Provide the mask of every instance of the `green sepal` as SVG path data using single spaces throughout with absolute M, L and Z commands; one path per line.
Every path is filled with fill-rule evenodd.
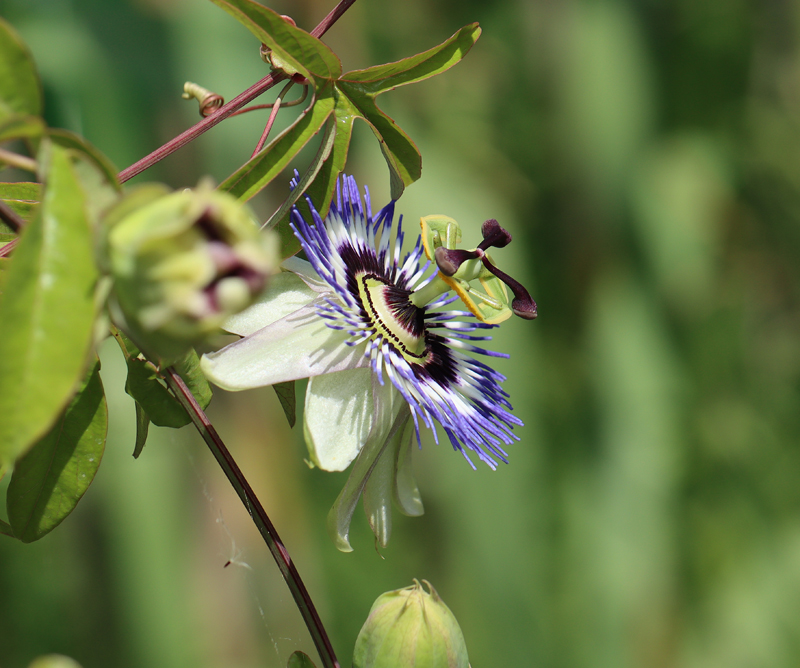
M 149 430 L 150 421 L 149 417 L 139 402 L 134 400 L 136 420 L 136 435 L 133 456 L 135 459 L 139 457 L 145 445 Z
M 68 152 L 48 141 L 43 141 L 38 158 L 46 181 L 42 202 L 36 216 L 24 229 L 3 280 L 3 293 L 0 299 L 0 416 L 0 462 L 13 462 L 46 433 L 69 401 L 85 370 L 86 358 L 92 340 L 95 315 L 94 288 L 98 276 L 94 256 L 93 242 L 86 210 L 87 198 Z
M 38 116 L 42 114 L 42 90 L 35 64 L 29 50 L 15 30 L 4 20 L 0 17 L 0 120 L 16 114 Z
M 70 514 L 93 480 L 103 455 L 108 424 L 106 403 L 99 373 L 100 365 L 96 359 L 91 370 L 66 409 L 47 434 L 16 462 L 7 493 L 7 508 L 10 524 L 15 537 L 26 543 L 38 540 L 51 531 Z
M 200 367 L 200 359 L 193 347 L 179 360 L 173 365 L 179 374 L 201 408 L 204 409 L 209 405 L 212 398 L 212 392 L 211 387 L 202 371 Z
M 287 664 L 287 668 L 315 668 L 315 665 L 308 655 L 301 651 L 297 650 L 289 657 Z
M 127 360 L 128 373 L 125 388 L 126 393 L 139 403 L 151 422 L 159 426 L 174 428 L 179 428 L 188 424 L 190 419 L 184 408 L 172 394 L 160 378 L 160 374 L 151 362 L 137 357 L 132 357 Z
M 293 428 L 296 422 L 296 393 L 295 380 L 275 384 L 272 386 L 279 400 L 290 427 Z

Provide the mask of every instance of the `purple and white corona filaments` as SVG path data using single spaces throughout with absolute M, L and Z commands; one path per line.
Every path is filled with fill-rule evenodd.
M 428 428 L 438 443 L 441 430 L 472 465 L 471 454 L 494 468 L 498 460 L 507 461 L 504 446 L 517 439 L 512 428 L 521 424 L 501 387 L 504 377 L 476 357 L 507 356 L 482 349 L 472 343 L 490 338 L 473 333 L 494 326 L 477 320 L 469 312 L 445 308 L 459 297 L 449 297 L 453 272 L 461 265 L 485 263 L 496 277 L 500 275 L 480 247 L 474 251 L 454 251 L 445 273 L 429 270 L 420 240 L 404 255 L 401 222 L 393 223 L 394 201 L 373 216 L 367 191 L 362 202 L 354 178 L 341 179 L 328 217 L 323 221 L 314 209 L 311 224 L 294 210 L 291 223 L 308 260 L 289 258 L 257 303 L 228 321 L 225 329 L 244 338 L 202 358 L 202 367 L 208 378 L 223 389 L 240 390 L 309 377 L 305 403 L 304 433 L 313 463 L 327 471 L 344 470 L 355 460 L 352 472 L 329 517 L 329 528 L 338 548 L 349 551 L 348 530 L 358 498 L 362 495 L 369 522 L 379 542 L 385 546 L 391 531 L 391 506 L 393 500 L 406 515 L 422 515 L 423 507 L 410 467 L 410 446 Z

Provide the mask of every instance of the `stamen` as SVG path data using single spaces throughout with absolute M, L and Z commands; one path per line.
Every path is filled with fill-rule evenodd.
M 438 267 L 442 274 L 449 277 L 453 276 L 459 269 L 462 263 L 468 260 L 476 259 L 482 254 L 482 250 L 480 254 L 476 251 L 472 251 L 457 249 L 450 249 L 440 246 L 435 249 L 434 254 L 434 258 Z
M 480 250 L 485 250 L 491 247 L 502 248 L 508 245 L 512 240 L 511 234 L 501 227 L 496 219 L 489 219 L 484 222 L 481 229 L 481 232 L 484 239 L 479 245 Z
M 485 256 L 481 258 L 484 265 L 490 272 L 505 283 L 512 291 L 515 297 L 512 303 L 512 310 L 516 315 L 525 319 L 534 319 L 538 316 L 536 304 L 522 284 L 492 265 L 488 258 Z

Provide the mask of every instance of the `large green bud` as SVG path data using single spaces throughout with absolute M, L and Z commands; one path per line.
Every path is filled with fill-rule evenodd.
M 217 328 L 230 316 L 246 308 L 264 288 L 268 275 L 275 271 L 279 262 L 277 234 L 261 231 L 248 210 L 232 196 L 201 184 L 198 188 L 165 194 L 161 186 L 146 186 L 134 191 L 108 215 L 107 259 L 114 286 L 110 307 L 112 318 L 147 352 L 168 360 L 176 358 Z
M 382 594 L 374 603 L 356 641 L 353 662 L 354 668 L 469 668 L 468 657 L 464 637 L 455 617 L 428 582 L 423 580 L 430 592 L 426 592 L 416 579 L 412 586 Z

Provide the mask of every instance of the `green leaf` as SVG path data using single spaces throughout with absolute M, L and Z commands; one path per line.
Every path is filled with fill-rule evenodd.
M 133 455 L 135 459 L 139 457 L 145 445 L 148 434 L 150 422 L 149 417 L 138 401 L 134 401 L 135 405 L 136 421 L 136 434 L 135 445 Z
M 372 96 L 361 94 L 357 88 L 340 83 L 338 88 L 349 97 L 350 102 L 357 108 L 360 115 L 369 124 L 380 144 L 381 149 L 390 171 L 391 198 L 395 200 L 399 198 L 406 187 L 421 177 L 421 156 L 415 144 L 399 127 L 395 122 L 377 107 Z
M 103 176 L 105 181 L 118 192 L 122 189 L 117 177 L 118 171 L 111 161 L 100 151 L 82 137 L 68 130 L 52 128 L 48 130 L 48 135 L 53 144 L 72 150 L 74 155 L 85 157 L 90 160 Z
M 14 115 L 4 118 L 0 124 L 0 142 L 7 141 L 13 139 L 38 139 L 45 131 L 46 127 L 43 120 L 39 116 Z
M 95 361 L 90 373 L 65 411 L 47 434 L 16 463 L 7 492 L 7 507 L 9 520 L 15 536 L 26 543 L 38 540 L 51 531 L 70 514 L 93 480 L 103 455 L 107 429 L 107 408 L 99 373 L 100 363 Z
M 308 109 L 291 125 L 273 140 L 260 152 L 222 183 L 219 188 L 241 199 L 250 199 L 287 167 L 295 156 L 322 127 L 332 112 L 334 104 L 331 87 L 327 86 L 318 92 L 315 103 Z
M 41 198 L 41 187 L 39 183 L 19 182 L 17 183 L 0 183 L 0 198 L 4 201 L 21 217 L 28 223 L 33 217 Z M 10 231 L 5 224 L 0 221 L 0 231 L 5 232 Z
M 321 85 L 321 80 L 331 80 L 340 76 L 342 69 L 338 57 L 320 40 L 299 28 L 293 26 L 277 13 L 251 0 L 211 0 L 217 5 L 234 17 L 262 42 L 272 50 L 275 57 L 273 64 L 280 65 L 290 75 L 297 72 Z
M 476 22 L 462 28 L 443 43 L 425 52 L 390 63 L 359 70 L 350 71 L 342 75 L 338 81 L 352 85 L 364 94 L 375 96 L 400 86 L 421 81 L 445 72 L 464 58 L 480 36 L 481 30 Z
M 337 137 L 336 122 L 335 116 L 330 116 L 326 124 L 325 132 L 317 152 L 310 165 L 297 184 L 280 207 L 262 227 L 269 229 L 277 226 L 281 241 L 281 257 L 287 257 L 293 255 L 300 249 L 300 244 L 289 225 L 291 209 L 314 182 L 320 179 L 320 184 L 327 184 L 331 177 L 330 162 L 327 170 L 325 166 L 325 162 L 332 152 Z M 308 204 L 302 199 L 304 205 L 303 209 L 308 210 Z M 335 187 L 335 176 L 330 191 Z
M 151 421 L 158 426 L 177 428 L 184 426 L 190 422 L 189 415 L 160 379 L 158 373 L 153 364 L 143 359 L 132 357 L 127 360 L 128 373 L 125 390 L 129 395 L 139 403 Z
M 34 62 L 29 51 L 19 36 L 7 22 L 0 17 L 0 120 L 15 114 L 41 116 L 42 104 L 42 96 L 40 83 Z
M 39 162 L 44 168 L 46 179 L 44 198 L 35 218 L 24 229 L 3 281 L 4 287 L 0 302 L 0 416 L 0 462 L 13 462 L 47 431 L 69 400 L 84 370 L 86 357 L 91 342 L 95 311 L 93 296 L 97 276 L 92 241 L 86 213 L 86 200 L 69 156 L 63 148 L 43 142 Z
M 476 23 L 464 27 L 443 43 L 425 52 L 391 63 L 346 73 L 336 82 L 337 91 L 342 94 L 336 97 L 337 111 L 337 131 L 341 132 L 358 117 L 367 121 L 379 141 L 381 149 L 390 171 L 391 198 L 398 199 L 406 187 L 421 177 L 421 156 L 415 144 L 395 122 L 377 107 L 375 99 L 378 95 L 394 88 L 423 80 L 442 73 L 460 61 L 477 41 L 481 31 Z
M 273 388 L 280 402 L 290 427 L 294 427 L 296 420 L 296 398 L 295 381 L 287 381 L 273 385 Z
M 291 655 L 287 663 L 287 668 L 315 668 L 315 665 L 309 656 L 303 652 L 298 650 Z

